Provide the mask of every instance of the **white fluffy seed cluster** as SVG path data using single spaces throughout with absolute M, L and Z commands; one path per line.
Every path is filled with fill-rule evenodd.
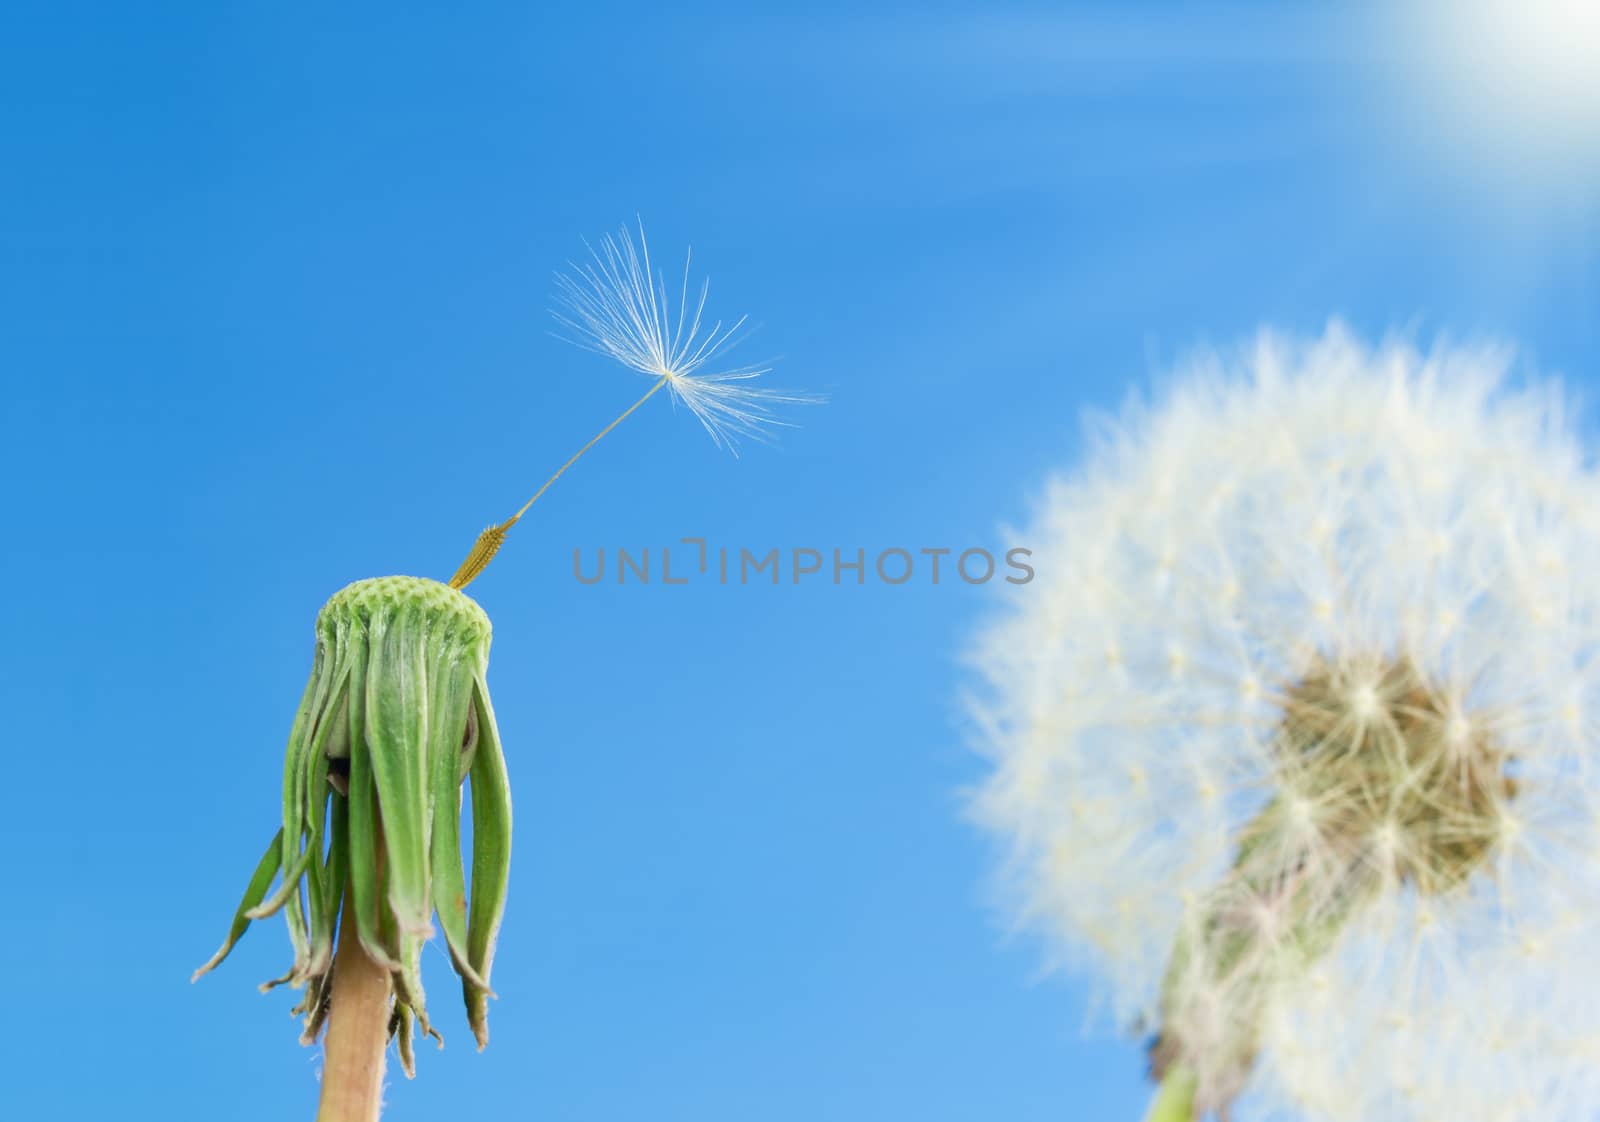
M 1038 575 L 979 640 L 975 661 L 986 683 L 972 709 L 991 767 L 974 809 L 1004 845 L 1007 893 L 1022 923 L 1044 933 L 1054 954 L 1097 975 L 1117 1021 L 1152 1034 L 1154 1066 L 1183 1062 L 1199 1076 L 1199 1107 L 1246 1119 L 1580 1122 L 1600 1106 L 1600 781 L 1600 492 L 1553 388 L 1514 383 L 1505 349 L 1441 346 L 1426 355 L 1399 341 L 1369 350 L 1337 324 L 1316 341 L 1265 335 L 1235 354 L 1196 360 L 1155 401 L 1099 428 L 1084 466 L 1051 484 L 1020 544 L 1032 548 Z

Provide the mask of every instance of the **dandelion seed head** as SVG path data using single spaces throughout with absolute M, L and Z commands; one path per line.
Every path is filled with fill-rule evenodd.
M 1003 846 L 1005 883 L 1019 917 L 1044 935 L 1053 957 L 1092 972 L 1119 1023 L 1156 1026 L 1151 1071 L 1182 1061 L 1197 1074 L 1199 1107 L 1256 1119 L 1587 1119 L 1600 1086 L 1579 1052 L 1600 1042 L 1600 1011 L 1585 997 L 1600 981 L 1591 935 L 1600 905 L 1600 769 L 1589 720 L 1600 684 L 1600 583 L 1584 576 L 1600 553 L 1600 490 L 1553 389 L 1511 380 L 1511 354 L 1495 347 L 1364 346 L 1338 325 L 1310 342 L 1266 334 L 1236 354 L 1198 359 L 1155 399 L 1097 427 L 1084 466 L 1051 484 L 1023 544 L 1052 561 L 980 638 L 974 661 L 986 684 L 975 705 L 994 773 L 975 795 L 974 812 Z M 1025 787 L 1007 779 L 1025 755 L 1036 781 Z
M 820 397 L 754 384 L 772 369 L 764 365 L 719 365 L 743 337 L 747 321 L 743 315 L 730 323 L 708 319 L 709 278 L 691 282 L 692 255 L 686 252 L 674 302 L 664 272 L 654 270 L 641 222 L 637 247 L 626 226 L 589 247 L 589 261 L 569 263 L 568 272 L 556 274 L 557 308 L 551 312 L 571 343 L 613 359 L 629 370 L 656 379 L 666 378 L 669 391 L 693 413 L 717 445 L 734 451 L 739 437 L 763 438 L 769 426 L 791 424 L 777 414 L 784 406 L 819 403 Z

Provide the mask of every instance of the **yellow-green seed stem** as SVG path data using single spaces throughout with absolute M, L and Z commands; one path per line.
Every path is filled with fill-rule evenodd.
M 1194 1122 L 1195 1116 L 1194 1106 L 1197 1087 L 1196 1074 L 1184 1064 L 1174 1064 L 1167 1072 L 1160 1085 L 1145 1118 L 1145 1122 Z
M 560 467 L 516 513 L 502 523 L 489 527 L 482 531 L 468 555 L 448 583 L 451 588 L 463 589 L 484 570 L 497 553 L 510 529 L 562 474 L 589 450 L 670 381 L 672 375 L 663 375 L 635 402 L 592 438 Z

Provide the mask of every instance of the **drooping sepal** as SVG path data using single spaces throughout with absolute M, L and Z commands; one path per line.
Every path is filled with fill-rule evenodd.
M 466 959 L 481 985 L 463 970 L 464 995 L 470 1023 L 480 1050 L 488 1043 L 487 998 L 492 995 L 488 987 L 498 934 L 505 908 L 509 876 L 512 819 L 510 789 L 502 747 L 482 668 L 474 677 L 473 702 L 479 741 L 471 766 L 470 783 L 473 824 L 472 878 Z

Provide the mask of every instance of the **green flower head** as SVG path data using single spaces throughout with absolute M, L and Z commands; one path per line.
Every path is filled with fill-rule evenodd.
M 507 774 L 485 678 L 491 635 L 490 620 L 463 592 L 432 580 L 397 576 L 357 581 L 334 594 L 317 616 L 313 671 L 290 731 L 284 774 L 282 824 L 251 878 L 226 940 L 196 978 L 221 962 L 251 922 L 284 911 L 295 956 L 289 972 L 263 986 L 302 985 L 306 994 L 294 1012 L 304 1015 L 303 1043 L 314 1042 L 328 1015 L 336 933 L 354 933 L 366 955 L 389 972 L 395 998 L 391 1024 L 407 1074 L 412 1074 L 412 1021 L 438 1039 L 427 1017 L 419 960 L 436 914 L 455 969 L 462 979 L 468 1018 L 480 1048 L 486 1043 L 490 969 L 505 902 L 509 866 L 511 811 Z M 461 842 L 462 784 L 470 779 L 472 827 L 471 892 L 466 889 Z

